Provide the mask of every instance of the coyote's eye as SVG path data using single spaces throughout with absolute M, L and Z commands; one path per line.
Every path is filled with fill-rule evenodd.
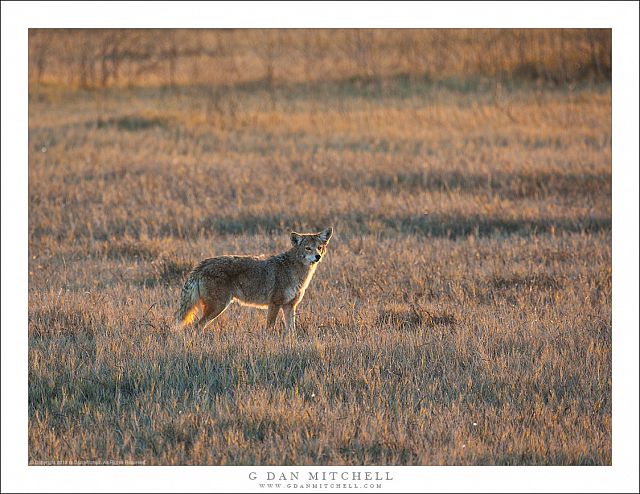
M 312 249 L 312 248 L 308 246 L 306 247 L 305 248 L 306 251 L 311 251 Z

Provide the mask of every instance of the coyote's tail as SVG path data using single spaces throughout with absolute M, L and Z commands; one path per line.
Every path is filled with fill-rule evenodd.
M 188 278 L 183 287 L 181 294 L 180 305 L 175 316 L 176 322 L 179 327 L 183 327 L 189 325 L 202 316 L 202 299 L 200 293 L 200 278 L 192 273 Z

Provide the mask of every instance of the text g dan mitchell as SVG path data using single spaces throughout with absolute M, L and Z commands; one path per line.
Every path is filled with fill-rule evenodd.
M 341 472 L 333 471 L 329 471 L 315 472 L 311 471 L 305 472 L 280 472 L 269 471 L 265 472 L 249 472 L 249 480 L 280 481 L 353 481 L 372 481 L 393 480 L 391 472 L 357 471 L 345 471 Z

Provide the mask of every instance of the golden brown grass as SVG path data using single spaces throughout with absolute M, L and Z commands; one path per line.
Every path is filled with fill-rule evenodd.
M 592 80 L 611 80 L 611 29 L 416 29 L 234 29 L 218 30 L 196 29 L 72 29 L 31 29 L 29 35 L 30 82 L 60 84 L 90 88 L 135 85 L 250 85 L 258 83 L 265 85 L 336 81 L 364 82 L 396 77 L 409 81 L 426 80 L 431 81 L 454 80 L 465 84 L 469 78 L 484 77 L 512 80 L 545 80 L 556 84 Z
M 29 462 L 130 460 L 156 464 L 611 464 L 611 95 L 608 84 L 554 87 L 520 83 L 503 87 L 474 81 L 457 86 L 385 76 L 370 82 L 340 77 L 301 82 L 295 77 L 270 91 L 260 86 L 147 86 L 86 91 L 58 85 L 31 85 L 29 113 Z M 288 229 L 311 230 L 333 225 L 336 234 L 299 310 L 299 328 L 295 335 L 264 330 L 264 312 L 234 306 L 205 331 L 172 332 L 171 319 L 186 271 L 201 258 L 226 253 L 272 253 L 288 248 Z

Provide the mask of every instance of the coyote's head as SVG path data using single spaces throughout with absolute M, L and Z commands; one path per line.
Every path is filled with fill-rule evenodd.
M 291 232 L 290 237 L 294 247 L 293 250 L 294 254 L 306 265 L 312 265 L 320 261 L 326 252 L 327 245 L 334 230 L 330 227 L 321 232 L 313 234 L 300 234 L 295 232 Z

